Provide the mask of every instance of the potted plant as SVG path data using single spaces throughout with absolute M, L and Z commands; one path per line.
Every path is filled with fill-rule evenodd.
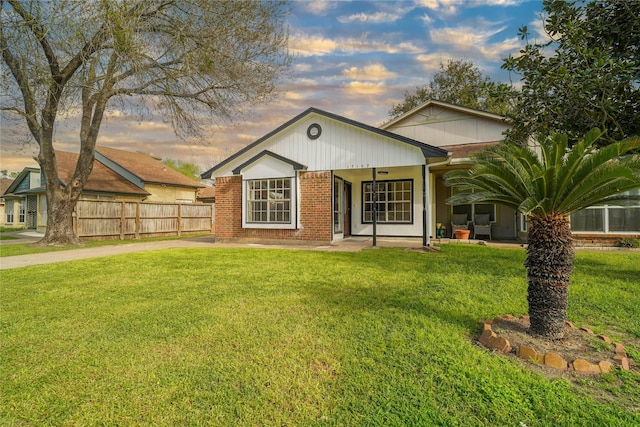
M 470 235 L 470 230 L 455 230 L 456 239 L 464 240 L 468 240 Z

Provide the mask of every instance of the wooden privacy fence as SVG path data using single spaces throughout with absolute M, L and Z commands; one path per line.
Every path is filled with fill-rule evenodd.
M 150 203 L 145 202 L 81 200 L 77 203 L 74 213 L 74 229 L 78 237 L 85 239 L 136 239 L 144 237 L 179 236 L 184 234 L 201 233 L 213 233 L 213 227 L 215 208 L 213 204 Z

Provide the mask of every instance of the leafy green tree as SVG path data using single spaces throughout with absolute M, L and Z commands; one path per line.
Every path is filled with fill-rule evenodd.
M 0 178 L 15 179 L 19 174 L 19 172 L 9 172 L 9 171 L 5 169 L 1 169 L 3 170 L 0 170 Z
M 525 264 L 528 277 L 528 306 L 532 332 L 550 339 L 562 337 L 567 317 L 567 294 L 573 262 L 573 244 L 569 221 L 569 214 L 589 206 L 617 201 L 624 198 L 620 193 L 640 187 L 640 155 L 631 153 L 640 147 L 640 139 L 636 138 L 610 144 L 598 149 L 597 142 L 604 134 L 595 128 L 568 149 L 568 136 L 561 134 L 538 138 L 540 155 L 536 154 L 535 148 L 525 147 L 518 144 L 503 144 L 488 149 L 474 156 L 474 166 L 469 170 L 453 171 L 444 176 L 447 184 L 464 190 L 448 199 L 451 204 L 486 202 L 503 204 L 525 214 L 529 221 L 527 256 Z
M 201 181 L 200 173 L 201 174 L 200 168 L 194 164 L 177 160 L 170 159 L 166 159 L 161 162 L 165 165 L 192 179 L 196 181 Z
M 3 114 L 22 117 L 39 148 L 37 159 L 46 180 L 48 221 L 42 244 L 80 244 L 72 226 L 72 211 L 92 170 L 97 137 L 105 114 L 111 108 L 157 113 L 172 124 L 177 134 L 183 137 L 199 135 L 201 124 L 234 118 L 257 103 L 269 101 L 275 93 L 277 78 L 290 67 L 291 58 L 287 50 L 288 32 L 284 18 L 288 10 L 284 2 L 251 0 L 225 1 L 195 0 L 108 0 L 94 1 L 60 0 L 0 0 L 0 52 L 3 60 L 0 105 Z M 65 187 L 60 187 L 53 141 L 53 136 L 60 116 L 77 121 L 79 130 L 79 158 L 73 175 Z
M 566 133 L 572 143 L 582 137 L 588 129 L 597 127 L 606 131 L 598 143 L 602 145 L 640 133 L 640 1 L 634 0 L 571 2 L 560 0 L 544 0 L 544 10 L 546 14 L 545 30 L 551 40 L 543 42 L 530 42 L 527 26 L 520 29 L 520 35 L 527 43 L 517 56 L 511 56 L 503 61 L 503 68 L 521 76 L 522 88 L 516 100 L 518 106 L 510 112 L 514 127 L 507 133 L 510 140 L 521 142 L 533 134 Z
M 437 100 L 500 114 L 505 114 L 512 108 L 511 101 L 514 96 L 514 91 L 509 85 L 492 81 L 489 76 L 484 75 L 471 61 L 450 59 L 446 64 L 440 62 L 440 70 L 427 85 L 417 87 L 414 92 L 406 92 L 404 101 L 394 106 L 389 112 L 390 118 L 395 118 L 430 100 Z

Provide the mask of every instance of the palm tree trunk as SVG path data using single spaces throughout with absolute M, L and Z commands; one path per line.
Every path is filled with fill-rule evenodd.
M 528 301 L 531 333 L 550 339 L 558 339 L 563 337 L 567 317 L 568 289 L 572 267 L 574 251 L 569 222 L 566 216 L 541 219 L 532 219 L 528 235 L 527 257 L 525 262 L 528 278 Z

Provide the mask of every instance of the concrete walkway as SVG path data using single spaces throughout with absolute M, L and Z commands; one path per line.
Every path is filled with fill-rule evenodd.
M 34 265 L 38 265 L 123 254 L 153 250 L 159 250 L 179 248 L 238 248 L 242 247 L 263 248 L 274 248 L 298 250 L 312 250 L 332 252 L 349 251 L 353 252 L 372 247 L 372 237 L 353 237 L 327 245 L 299 244 L 268 244 L 246 243 L 217 243 L 211 235 L 170 240 L 161 240 L 150 242 L 141 242 L 131 241 L 131 243 L 109 245 L 92 248 L 82 248 L 36 254 L 0 257 L 0 270 L 17 268 Z M 391 247 L 422 248 L 422 238 L 377 238 L 377 247 Z M 0 245 L 7 245 L 19 243 L 34 243 L 42 238 L 44 234 L 31 231 L 4 233 L 18 238 L 18 239 L 0 241 Z M 466 241 L 444 239 L 431 241 L 436 245 L 442 243 L 456 243 L 477 244 L 481 241 L 470 240 Z M 517 244 L 490 242 L 491 246 L 518 248 Z

